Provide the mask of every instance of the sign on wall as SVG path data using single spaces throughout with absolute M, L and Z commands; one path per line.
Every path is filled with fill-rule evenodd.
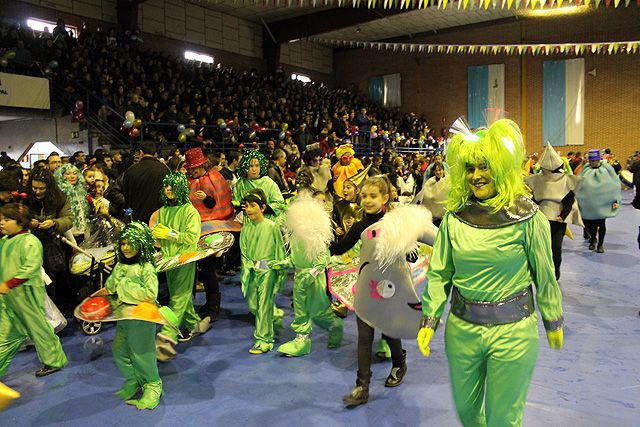
M 50 103 L 49 80 L 42 78 L 4 73 L 0 73 L 0 106 L 24 108 L 46 109 L 50 109 Z
M 490 109 L 504 111 L 504 64 L 490 64 L 492 65 L 474 66 L 468 67 L 468 124 L 472 128 L 487 126 L 485 114 L 485 110 Z

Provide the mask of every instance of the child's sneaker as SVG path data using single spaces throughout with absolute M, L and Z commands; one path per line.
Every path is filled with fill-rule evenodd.
M 306 355 L 310 353 L 311 347 L 311 343 L 310 338 L 308 334 L 297 334 L 295 338 L 292 340 L 279 346 L 277 351 L 289 357 L 298 357 Z

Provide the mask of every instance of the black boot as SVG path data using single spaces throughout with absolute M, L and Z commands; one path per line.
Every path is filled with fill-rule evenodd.
M 400 385 L 403 381 L 405 375 L 407 371 L 406 358 L 406 351 L 402 350 L 403 353 L 402 358 L 401 366 L 397 367 L 393 367 L 390 373 L 385 382 L 385 387 L 396 387 Z
M 220 302 L 221 296 L 220 292 L 206 292 L 206 301 L 204 305 L 199 308 L 198 313 L 202 318 L 206 317 L 210 317 L 210 322 L 214 322 L 219 319 L 220 307 Z
M 352 407 L 360 405 L 368 402 L 369 394 L 369 384 L 372 373 L 371 371 L 364 373 L 358 372 L 356 386 L 349 395 L 345 395 L 342 399 L 344 404 L 348 407 Z

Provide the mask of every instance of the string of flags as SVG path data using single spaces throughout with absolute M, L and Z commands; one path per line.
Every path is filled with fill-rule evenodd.
M 375 42 L 342 40 L 327 39 L 316 37 L 309 37 L 308 40 L 332 47 L 341 48 L 352 48 L 373 49 L 381 51 L 416 53 L 465 54 L 496 55 L 500 54 L 513 55 L 541 55 L 562 54 L 569 55 L 598 54 L 636 54 L 640 45 L 640 40 L 630 41 L 601 42 L 589 43 L 556 43 L 534 44 L 427 44 Z
M 454 7 L 458 9 L 491 8 L 495 9 L 542 8 L 560 8 L 570 6 L 594 6 L 617 7 L 621 5 L 628 7 L 632 2 L 640 6 L 640 0 L 236 0 L 235 3 L 249 3 L 256 4 L 260 3 L 264 6 L 287 7 L 326 7 L 330 6 L 359 8 L 360 7 L 390 9 L 424 9 L 428 7 L 435 7 L 444 9 L 448 7 Z

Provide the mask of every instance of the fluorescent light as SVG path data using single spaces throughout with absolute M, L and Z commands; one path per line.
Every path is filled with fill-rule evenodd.
M 307 83 L 311 82 L 311 79 L 307 76 L 299 74 L 293 73 L 291 75 L 291 79 L 293 80 L 297 80 L 302 82 Z
M 29 18 L 26 22 L 28 27 L 29 27 L 36 31 L 43 32 L 47 26 L 51 34 L 53 30 L 56 26 L 56 23 L 51 21 L 42 20 L 33 18 Z M 74 26 L 65 25 L 65 29 L 68 31 L 72 30 L 74 35 L 76 38 L 78 34 L 77 32 L 77 28 Z
M 192 51 L 185 51 L 184 54 L 185 59 L 190 60 L 206 63 L 211 64 L 215 63 L 214 62 L 214 58 L 208 55 L 199 53 Z
M 574 5 L 557 8 L 547 8 L 535 9 L 528 11 L 527 15 L 534 16 L 559 16 L 573 14 L 582 12 L 588 10 L 588 6 L 579 6 Z

